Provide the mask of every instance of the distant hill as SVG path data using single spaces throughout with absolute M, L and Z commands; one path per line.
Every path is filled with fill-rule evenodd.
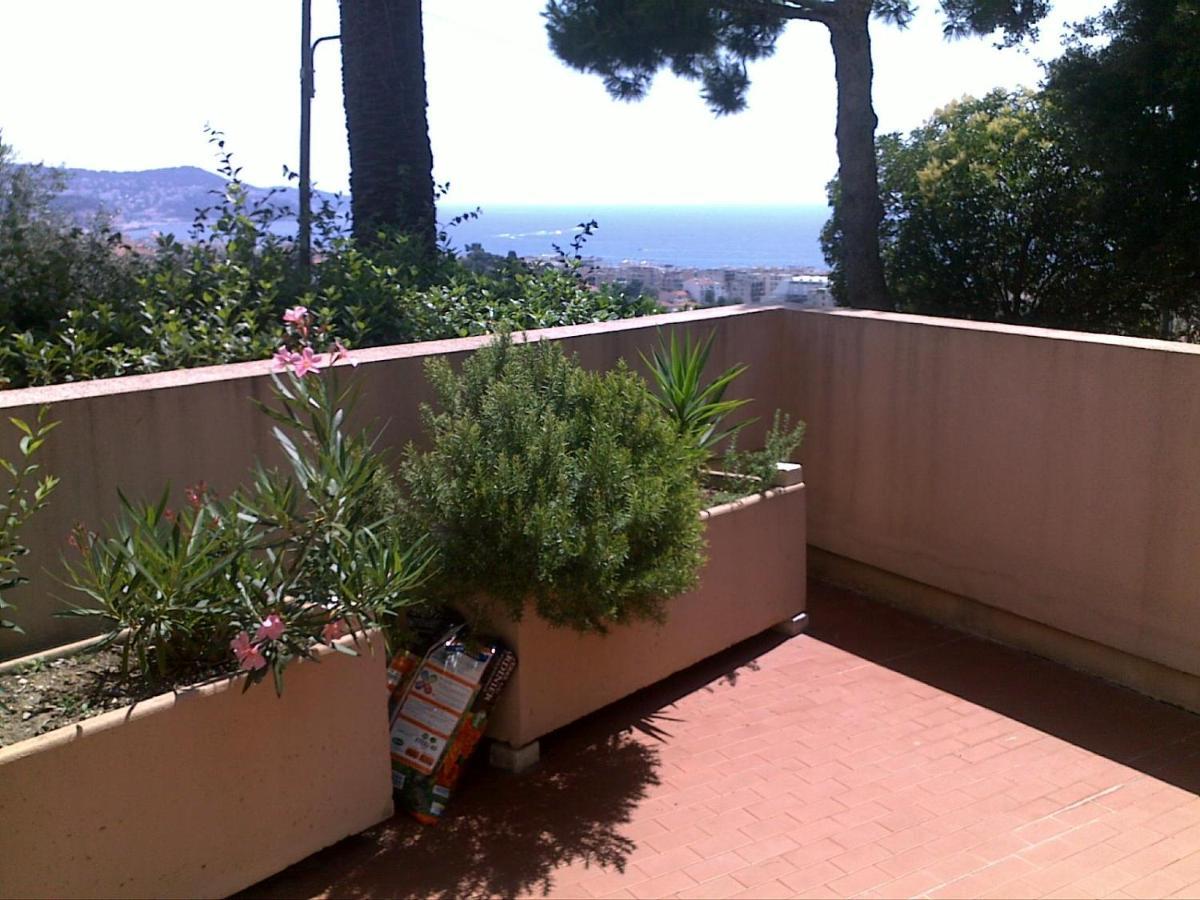
M 66 177 L 66 189 L 56 198 L 55 205 L 77 218 L 86 219 L 101 211 L 113 217 L 115 227 L 128 237 L 136 239 L 150 236 L 157 232 L 186 236 L 196 209 L 212 205 L 215 199 L 213 192 L 223 190 L 225 179 L 221 176 L 197 167 L 183 166 L 139 171 L 119 172 L 68 168 L 61 170 Z M 285 187 L 271 199 L 274 204 L 294 211 L 298 204 L 298 191 L 293 187 Z M 270 189 L 250 186 L 251 197 L 264 197 Z M 336 202 L 336 195 L 315 191 L 314 203 L 325 197 Z

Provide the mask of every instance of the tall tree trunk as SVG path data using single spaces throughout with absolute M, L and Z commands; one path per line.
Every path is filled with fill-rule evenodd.
M 431 150 L 428 129 L 421 0 L 340 0 L 344 95 L 351 166 L 350 182 L 354 238 L 363 243 L 372 244 L 381 228 L 409 235 L 423 255 L 432 255 L 436 245 L 436 219 Z
M 844 3 L 827 21 L 834 57 L 838 98 L 836 132 L 839 166 L 846 294 L 850 306 L 871 309 L 892 309 L 879 252 L 879 230 L 884 212 L 879 193 L 874 137 L 877 123 L 871 96 L 873 70 L 868 24 L 871 2 Z

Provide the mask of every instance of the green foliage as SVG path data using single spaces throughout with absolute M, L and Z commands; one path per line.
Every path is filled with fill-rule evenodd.
M 1200 121 L 1200 4 L 1195 0 L 1119 0 L 1101 15 L 1080 25 L 1063 56 L 1048 66 L 1046 92 L 1076 137 L 1081 164 L 1098 172 L 1101 180 L 1100 211 L 1111 232 L 1109 249 L 1121 289 L 1137 295 L 1157 313 L 1162 337 L 1173 337 L 1173 325 L 1188 325 L 1194 333 L 1200 316 Z
M 496 272 L 467 268 L 452 257 L 443 256 L 434 270 L 422 269 L 409 259 L 407 239 L 391 238 L 366 251 L 344 242 L 318 269 L 315 305 L 331 315 L 338 331 L 356 346 L 383 343 L 420 341 L 485 334 L 498 330 L 526 330 L 647 315 L 660 311 L 657 303 L 648 297 L 632 296 L 613 287 L 592 288 L 585 284 L 576 264 L 530 266 L 518 260 Z
M 680 435 L 684 436 L 707 458 L 721 442 L 730 439 L 749 422 L 743 421 L 730 428 L 720 428 L 727 415 L 749 402 L 745 399 L 723 399 L 729 385 L 748 368 L 745 364 L 731 367 L 706 384 L 701 382 L 715 336 L 714 330 L 704 341 L 693 342 L 689 333 L 680 342 L 673 331 L 667 344 L 661 340 L 649 359 L 641 355 L 657 388 L 657 399 Z
M 879 139 L 877 155 L 885 215 L 881 231 L 882 256 L 893 298 L 900 309 L 921 313 L 1056 327 L 1142 332 L 1155 326 L 1138 294 L 1117 283 L 1113 267 L 1110 224 L 1098 206 L 1104 187 L 1100 173 L 1079 161 L 1076 134 L 1064 125 L 1058 109 L 1039 94 L 997 91 L 979 99 L 969 98 L 949 104 L 908 136 L 886 135 Z M 837 288 L 844 278 L 838 217 L 839 187 L 835 181 L 829 193 L 836 212 L 822 236 Z
M 855 305 L 880 309 L 891 308 L 879 255 L 878 234 L 881 212 L 873 161 L 876 119 L 871 100 L 872 71 L 869 20 L 872 15 L 904 28 L 917 9 L 914 0 L 549 0 L 544 12 L 551 47 L 560 60 L 580 71 L 600 75 L 610 95 L 626 101 L 644 97 L 656 73 L 663 69 L 700 84 L 703 98 L 718 116 L 744 110 L 750 83 L 748 63 L 771 56 L 787 23 L 794 19 L 820 23 L 828 29 L 834 56 L 838 95 L 837 125 L 839 169 L 846 179 L 839 227 L 841 251 L 847 261 L 842 286 Z M 1048 9 L 1049 0 L 940 0 L 948 38 L 1001 31 L 1005 43 L 1016 43 L 1033 31 Z
M 100 298 L 129 296 L 136 286 L 136 269 L 124 252 L 120 239 L 103 217 L 97 217 L 86 229 L 73 224 L 51 207 L 52 200 L 66 184 L 60 173 L 40 166 L 17 164 L 12 149 L 0 142 L 0 321 L 9 332 L 43 331 L 67 312 Z
M 327 203 L 314 214 L 314 246 L 318 254 L 311 287 L 300 285 L 292 240 L 277 233 L 289 210 L 247 189 L 220 132 L 209 131 L 226 184 L 209 208 L 198 210 L 188 242 L 161 236 L 152 248 L 127 246 L 101 219 L 90 230 L 71 226 L 49 206 L 63 182 L 54 172 L 12 164 L 8 150 L 0 148 L 0 332 L 0 380 L 19 387 L 265 358 L 272 352 L 280 313 L 297 304 L 314 309 L 350 346 L 366 346 L 488 333 L 499 328 L 530 329 L 658 313 L 656 302 L 609 286 L 595 291 L 584 283 L 577 260 L 554 266 L 532 266 L 515 259 L 502 266 L 482 264 L 478 253 L 467 266 L 444 247 L 431 259 L 411 237 L 380 234 L 366 250 L 344 236 L 344 215 Z
M 806 430 L 806 425 L 802 420 L 793 427 L 788 416 L 776 409 L 771 427 L 766 434 L 763 447 L 754 451 L 739 451 L 736 447 L 736 442 L 732 442 L 723 457 L 723 471 L 737 477 L 740 483 L 739 495 L 744 495 L 747 487 L 753 492 L 764 492 L 773 486 L 777 473 L 777 463 L 792 461 L 794 453 L 801 444 Z
M 747 81 L 745 62 L 771 55 L 786 22 L 730 3 L 731 9 L 692 0 L 551 0 L 544 12 L 553 53 L 578 70 L 600 75 L 609 93 L 622 100 L 642 99 L 658 69 L 669 67 L 674 74 L 701 82 L 704 99 L 720 114 L 744 109 Z
M 263 409 L 277 424 L 273 431 L 290 464 L 287 472 L 256 467 L 250 485 L 221 501 L 200 485 L 188 491 L 188 504 L 177 512 L 168 508 L 169 490 L 156 503 L 136 504 L 122 496 L 122 510 L 108 535 L 98 535 L 79 528 L 73 537 L 81 558 L 66 564 L 68 585 L 88 599 L 68 614 L 100 618 L 111 627 L 106 642 L 120 644 L 126 669 L 135 661 L 141 677 L 170 684 L 203 673 L 206 667 L 229 668 L 231 643 L 242 639 L 241 651 L 233 647 L 252 684 L 270 673 L 281 690 L 283 670 L 293 659 L 311 657 L 318 645 L 331 643 L 337 633 L 390 625 L 403 607 L 416 601 L 430 558 L 421 541 L 405 542 L 395 521 L 394 494 L 385 465 L 368 435 L 347 433 L 344 419 L 353 405 L 353 392 L 340 390 L 334 377 L 276 378 L 277 406 Z M 256 636 L 274 615 L 283 627 L 280 636 L 261 640 Z
M 21 419 L 13 417 L 9 421 L 22 434 L 18 444 L 21 460 L 16 463 L 0 457 L 0 466 L 11 481 L 0 507 L 0 629 L 22 630 L 16 623 L 3 617 L 4 611 L 15 608 L 4 599 L 4 594 L 28 580 L 18 568 L 18 559 L 29 551 L 20 542 L 20 532 L 34 514 L 47 505 L 49 497 L 60 481 L 55 475 L 45 475 L 34 480 L 41 468 L 34 458 L 49 434 L 59 423 L 46 421 L 49 407 L 39 408 L 37 418 L 32 425 Z
M 16 241 L 12 231 L 0 231 L 0 259 L 8 258 L 15 247 L 24 247 L 20 280 L 10 282 L 37 302 L 38 315 L 8 317 L 6 331 L 0 332 L 0 376 L 14 387 L 155 371 L 268 356 L 278 315 L 295 291 L 290 243 L 270 232 L 270 226 L 282 214 L 264 198 L 252 200 L 220 132 L 210 131 L 210 141 L 218 147 L 221 174 L 230 180 L 212 208 L 198 210 L 191 243 L 182 243 L 169 236 L 160 237 L 152 249 L 130 247 L 102 221 L 90 230 L 66 226 L 48 208 L 54 191 L 48 187 L 24 206 L 23 219 L 37 224 L 38 245 Z
M 867 13 L 904 28 L 916 12 L 913 0 L 875 0 L 865 4 L 852 0 L 724 0 L 548 0 L 544 13 L 552 51 L 576 70 L 599 75 L 610 95 L 623 100 L 641 100 L 659 69 L 668 69 L 675 75 L 699 82 L 703 98 L 718 115 L 744 110 L 749 83 L 746 64 L 773 55 L 779 38 L 790 19 L 817 21 L 832 27 L 861 20 L 861 28 L 867 29 Z M 1014 43 L 1032 33 L 1049 8 L 1049 0 L 942 0 L 940 6 L 949 38 L 1000 31 L 1006 43 Z
M 553 624 L 585 631 L 603 631 L 612 624 L 662 616 L 664 600 L 693 586 L 703 557 L 694 447 L 671 427 L 643 381 L 623 365 L 605 374 L 587 372 L 550 342 L 516 345 L 506 336 L 471 355 L 457 375 L 445 360 L 431 362 L 427 369 L 442 409 L 423 409 L 430 450 L 409 449 L 401 471 L 408 497 L 410 528 L 431 535 L 440 552 L 441 570 L 435 589 L 446 599 L 469 605 L 489 597 L 517 619 L 531 598 L 539 615 Z

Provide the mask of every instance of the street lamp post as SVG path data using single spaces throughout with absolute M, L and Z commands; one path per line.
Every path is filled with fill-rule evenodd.
M 316 47 L 324 41 L 340 39 L 340 35 L 324 36 L 313 42 L 311 36 L 311 0 L 302 0 L 301 47 L 301 74 L 300 151 L 298 229 L 299 263 L 303 287 L 310 285 L 311 269 L 311 184 L 310 161 L 311 101 L 315 93 L 314 58 Z

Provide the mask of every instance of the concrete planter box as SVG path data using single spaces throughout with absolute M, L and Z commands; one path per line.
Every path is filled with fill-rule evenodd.
M 696 589 L 669 602 L 665 625 L 639 624 L 612 628 L 608 635 L 583 635 L 565 628 L 553 628 L 530 610 L 518 624 L 506 619 L 495 625 L 499 635 L 518 655 L 517 672 L 501 696 L 490 722 L 488 736 L 509 745 L 515 756 L 500 748 L 498 764 L 521 768 L 535 757 L 536 750 L 522 755 L 521 749 L 548 733 L 765 630 L 791 621 L 806 608 L 805 488 L 797 471 L 792 484 L 705 511 L 708 559 Z
M 282 699 L 276 696 L 269 679 L 242 694 L 243 678 L 237 677 L 167 694 L 0 749 L 0 896 L 219 897 L 238 891 L 335 842 L 386 819 L 393 813 L 386 700 L 385 653 L 381 636 L 374 633 L 356 658 L 324 648 L 319 663 L 301 662 L 288 668 Z

